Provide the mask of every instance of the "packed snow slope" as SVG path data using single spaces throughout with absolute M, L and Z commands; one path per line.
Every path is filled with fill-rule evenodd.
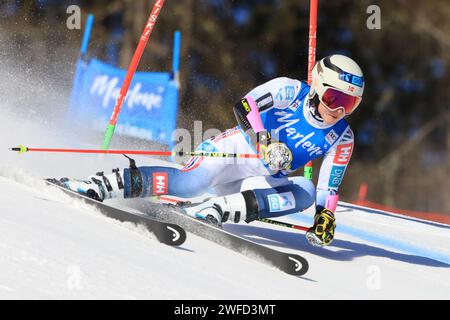
M 93 209 L 55 189 L 44 185 L 40 179 L 44 177 L 83 177 L 102 170 L 109 172 L 112 168 L 128 166 L 123 156 L 106 156 L 63 154 L 16 154 L 7 149 L 20 143 L 36 147 L 96 147 L 83 141 L 83 132 L 53 125 L 52 119 L 18 120 L 17 116 L 5 109 L 0 124 L 0 157 L 0 298 L 63 299 L 326 299 L 334 298 L 351 299 L 431 298 L 450 299 L 450 231 L 448 226 L 382 214 L 342 203 L 337 212 L 337 237 L 329 248 L 317 248 L 309 246 L 301 232 L 256 222 L 250 224 L 226 225 L 226 229 L 263 244 L 281 250 L 305 255 L 310 264 L 310 271 L 303 277 L 294 277 L 191 234 L 183 246 L 175 248 L 160 244 L 143 228 L 105 218 Z M 312 210 L 285 218 L 298 224 L 311 225 Z M 136 156 L 138 164 L 152 164 L 158 161 Z

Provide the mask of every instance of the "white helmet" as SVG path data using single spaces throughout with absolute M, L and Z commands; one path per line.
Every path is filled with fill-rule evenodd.
M 362 70 L 355 61 L 348 57 L 341 55 L 331 55 L 320 60 L 314 67 L 312 71 L 312 82 L 309 97 L 317 107 L 320 102 L 331 110 L 342 108 L 347 115 L 353 112 L 358 106 L 361 101 L 364 89 L 364 80 Z

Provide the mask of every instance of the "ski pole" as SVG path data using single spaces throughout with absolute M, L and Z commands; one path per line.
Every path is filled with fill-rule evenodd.
M 274 225 L 276 225 L 293 229 L 304 231 L 308 231 L 309 228 L 303 226 L 287 223 L 279 221 L 277 221 L 265 218 L 266 219 L 259 219 L 258 221 Z
M 129 89 L 132 80 L 136 71 L 141 58 L 143 54 L 144 50 L 152 32 L 155 25 L 160 12 L 164 4 L 164 0 L 157 0 L 153 8 L 138 45 L 127 72 L 126 77 L 123 84 L 120 92 L 113 112 L 105 133 L 102 149 L 106 150 L 109 149 L 110 143 L 113 137 L 118 118 L 120 112 Z
M 134 150 L 120 150 L 76 149 L 66 149 L 44 148 L 31 148 L 21 145 L 18 147 L 14 147 L 9 150 L 21 153 L 32 152 L 62 153 L 72 153 L 95 154 L 119 154 L 142 155 L 165 156 L 199 156 L 204 157 L 227 158 L 252 158 L 259 159 L 261 155 L 257 154 L 229 153 L 213 152 L 200 152 L 196 151 L 192 152 L 163 151 L 156 151 Z

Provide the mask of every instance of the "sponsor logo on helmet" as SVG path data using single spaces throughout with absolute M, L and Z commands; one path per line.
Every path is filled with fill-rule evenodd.
M 364 83 L 364 82 L 363 78 L 346 72 L 341 72 L 339 75 L 339 79 L 346 82 L 362 88 Z

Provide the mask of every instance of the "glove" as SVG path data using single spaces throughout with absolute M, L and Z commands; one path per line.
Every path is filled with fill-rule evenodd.
M 274 142 L 267 146 L 261 145 L 261 152 L 263 160 L 268 164 L 269 168 L 273 171 L 286 170 L 290 168 L 291 164 L 293 158 L 291 150 L 283 143 L 279 142 Z
M 306 232 L 306 237 L 309 243 L 315 246 L 326 246 L 330 245 L 333 240 L 336 226 L 335 217 L 332 211 L 324 208 L 319 212 L 315 216 L 314 225 Z

